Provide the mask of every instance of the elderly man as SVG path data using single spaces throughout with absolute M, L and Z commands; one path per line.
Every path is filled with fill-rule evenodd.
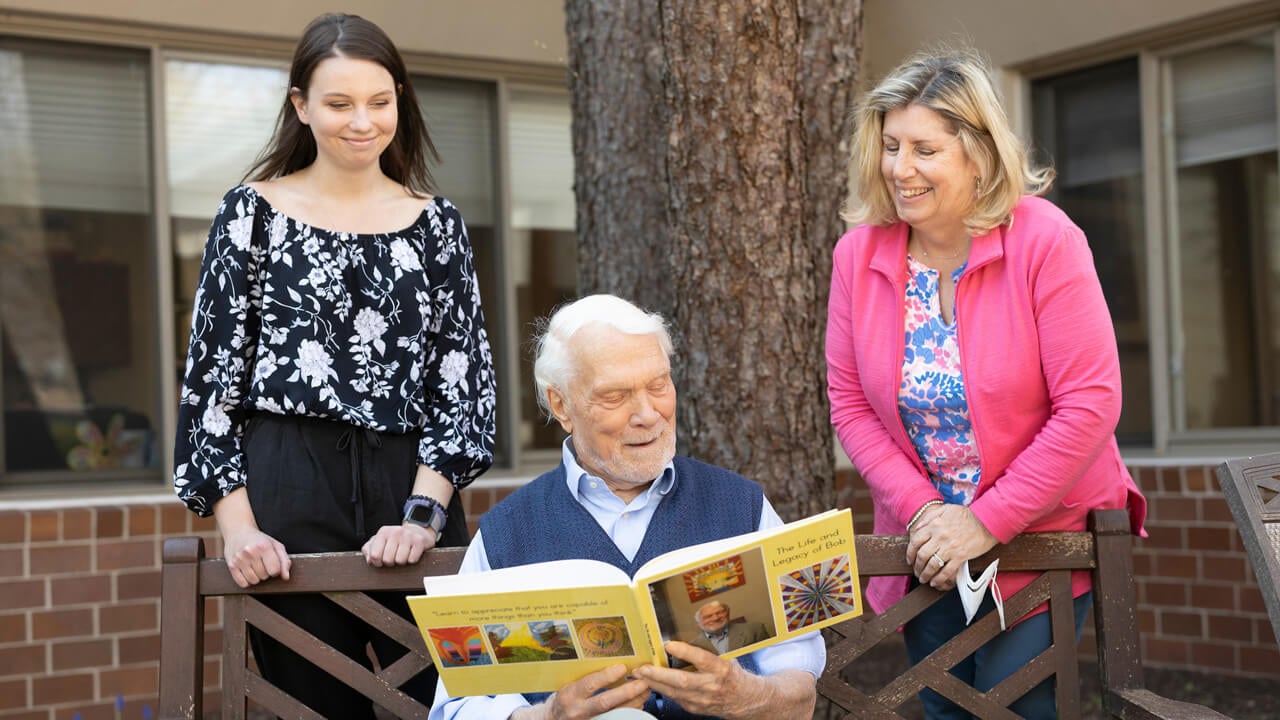
M 695 620 L 702 633 L 689 644 L 720 654 L 768 639 L 771 635 L 761 623 L 755 622 L 730 623 L 730 607 L 722 602 L 714 600 L 699 607 L 695 613 Z
M 540 405 L 568 432 L 559 466 L 526 485 L 485 514 L 459 571 L 464 573 L 558 559 L 591 558 L 608 562 L 633 575 L 645 561 L 674 549 L 782 524 L 758 485 L 731 472 L 676 455 L 676 393 L 670 373 L 671 341 L 663 319 L 614 296 L 594 295 L 562 307 L 553 314 L 539 342 L 534 372 Z M 677 640 L 665 644 L 668 655 L 693 667 L 690 671 L 644 665 L 627 677 L 623 664 L 592 673 L 549 694 L 448 698 L 439 690 L 430 720 L 585 720 L 620 707 L 640 708 L 663 720 L 714 718 L 737 720 L 810 717 L 815 700 L 815 680 L 825 665 L 825 650 L 820 636 L 814 633 L 752 653 L 734 661 Z

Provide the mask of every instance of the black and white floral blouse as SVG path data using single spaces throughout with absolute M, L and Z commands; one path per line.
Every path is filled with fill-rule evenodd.
M 326 418 L 392 434 L 423 431 L 417 461 L 436 470 L 461 489 L 492 464 L 495 423 L 494 374 L 468 236 L 459 211 L 443 197 L 431 199 L 413 226 L 386 235 L 341 233 L 312 227 L 276 211 L 252 188 L 241 185 L 226 193 L 212 225 L 194 300 L 193 325 L 178 417 L 174 481 L 177 494 L 195 513 L 210 515 L 215 502 L 245 483 L 240 442 L 248 416 L 255 411 Z

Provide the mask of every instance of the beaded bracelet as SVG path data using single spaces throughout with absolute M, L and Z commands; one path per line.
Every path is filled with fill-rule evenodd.
M 907 532 L 909 533 L 913 525 L 917 522 L 927 509 L 933 506 L 945 504 L 942 500 L 935 499 L 927 502 L 918 509 L 907 524 L 906 527 Z

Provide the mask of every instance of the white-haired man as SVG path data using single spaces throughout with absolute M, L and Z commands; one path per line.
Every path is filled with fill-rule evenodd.
M 538 343 L 534 372 L 540 405 L 568 432 L 559 466 L 518 490 L 484 515 L 461 568 L 464 573 L 558 559 L 589 558 L 607 561 L 632 575 L 646 560 L 674 549 L 782 524 L 758 485 L 732 472 L 676 455 L 676 393 L 670 373 L 671 339 L 662 318 L 611 295 L 592 295 L 555 311 Z M 667 642 L 665 650 L 672 658 L 692 666 L 692 671 L 642 665 L 623 683 L 627 668 L 620 664 L 586 676 L 551 693 L 449 699 L 439 690 L 429 720 L 585 720 L 617 708 L 640 708 L 663 720 L 809 717 L 815 701 L 815 683 L 826 662 L 822 638 L 815 633 L 730 660 L 683 642 Z

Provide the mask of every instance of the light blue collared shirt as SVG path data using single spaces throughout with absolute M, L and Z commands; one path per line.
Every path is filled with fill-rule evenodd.
M 588 473 L 579 465 L 570 444 L 571 437 L 562 445 L 562 461 L 569 493 L 601 526 L 628 560 L 635 558 L 647 528 L 663 497 L 671 491 L 679 480 L 672 463 L 668 463 L 660 477 L 628 503 L 614 494 L 603 480 Z M 516 710 L 530 705 L 520 694 L 449 698 L 442 683 L 438 683 L 435 698 L 428 720 L 503 720 Z M 820 634 L 814 632 L 751 653 L 761 676 L 789 669 L 805 670 L 818 678 L 825 667 L 825 646 Z M 459 574 L 471 574 L 491 570 L 481 534 L 477 532 L 470 544 L 459 569 Z M 772 528 L 784 524 L 765 497 L 757 530 Z

